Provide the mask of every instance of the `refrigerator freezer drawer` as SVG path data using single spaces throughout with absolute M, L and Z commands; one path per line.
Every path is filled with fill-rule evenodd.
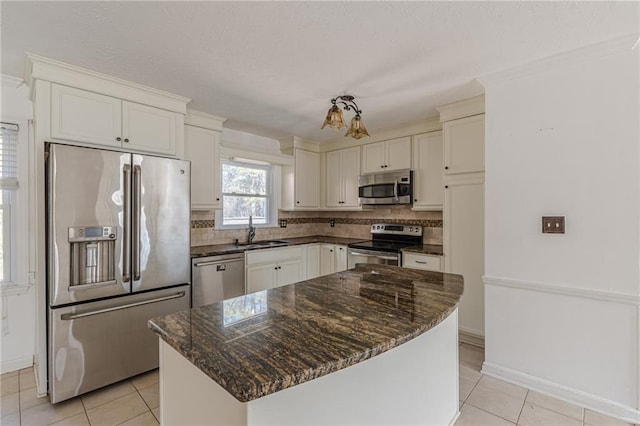
M 49 310 L 49 390 L 51 401 L 56 403 L 141 373 L 158 367 L 158 343 L 156 335 L 147 327 L 147 321 L 152 318 L 190 308 L 190 285 L 185 285 L 161 290 L 79 305 Z

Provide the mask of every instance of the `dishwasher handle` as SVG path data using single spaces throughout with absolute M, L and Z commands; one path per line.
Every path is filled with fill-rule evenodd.
M 218 265 L 217 271 L 221 271 L 226 270 L 226 266 L 223 265 L 226 263 L 237 262 L 244 261 L 243 257 L 238 259 L 220 260 L 210 261 L 200 262 L 194 263 L 193 267 L 201 267 L 214 265 Z M 223 269 L 220 268 L 220 266 L 223 266 Z

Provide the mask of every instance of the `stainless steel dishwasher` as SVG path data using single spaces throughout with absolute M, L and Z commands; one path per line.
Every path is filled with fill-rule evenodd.
M 222 300 L 244 295 L 244 252 L 235 254 L 197 258 L 192 259 L 192 307 L 197 307 L 213 303 Z

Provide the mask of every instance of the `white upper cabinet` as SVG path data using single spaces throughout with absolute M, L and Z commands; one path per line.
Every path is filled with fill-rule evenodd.
M 444 140 L 444 175 L 484 172 L 484 114 L 443 122 Z
M 168 111 L 131 102 L 123 101 L 122 106 L 122 135 L 125 147 L 129 149 L 157 153 L 172 155 L 176 155 L 177 131 L 177 118 L 178 114 Z
M 442 131 L 437 131 L 413 136 L 413 151 L 414 191 L 413 210 L 442 210 L 444 201 L 443 178 L 443 148 Z
M 326 163 L 326 203 L 327 207 L 358 207 L 358 179 L 360 172 L 360 147 L 353 147 L 345 149 L 327 152 Z
M 54 84 L 51 88 L 51 138 L 97 144 L 119 148 L 122 144 L 122 101 L 112 97 L 64 86 Z
M 212 210 L 221 208 L 220 156 L 220 132 L 193 126 L 184 125 L 185 132 L 184 141 L 185 148 L 184 158 L 191 161 L 191 197 L 192 209 L 197 210 Z
M 178 156 L 177 147 L 179 138 L 178 127 L 182 133 L 183 116 L 177 113 L 83 90 L 56 84 L 51 85 L 51 138 L 105 146 L 115 148 L 121 148 L 173 156 Z
M 294 208 L 319 208 L 320 204 L 320 154 L 300 149 L 295 149 L 294 191 L 295 197 Z
M 382 142 L 367 144 L 362 146 L 362 174 L 370 173 L 408 169 L 411 167 L 411 137 L 403 137 Z

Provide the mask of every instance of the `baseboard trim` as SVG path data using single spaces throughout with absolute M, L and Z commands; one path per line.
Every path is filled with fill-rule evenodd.
M 458 332 L 458 337 L 460 342 L 469 344 L 483 348 L 485 347 L 485 339 L 484 335 L 480 334 L 475 331 L 459 327 Z
M 503 380 L 570 403 L 577 405 L 602 414 L 636 424 L 640 422 L 640 410 L 635 409 L 582 391 L 558 384 L 547 380 L 505 367 L 490 363 L 484 362 L 482 370 L 482 374 Z
M 33 356 L 28 356 L 6 361 L 2 361 L 0 364 L 0 373 L 2 374 L 18 370 L 29 367 L 33 365 Z
M 451 422 L 449 422 L 449 426 L 454 426 L 456 422 L 460 416 L 460 410 L 457 410 L 457 411 L 453 418 Z
M 578 288 L 554 284 L 521 280 L 490 276 L 482 276 L 485 286 L 496 286 L 557 294 L 568 296 L 579 297 L 603 301 L 640 306 L 640 295 L 627 294 L 607 291 Z

